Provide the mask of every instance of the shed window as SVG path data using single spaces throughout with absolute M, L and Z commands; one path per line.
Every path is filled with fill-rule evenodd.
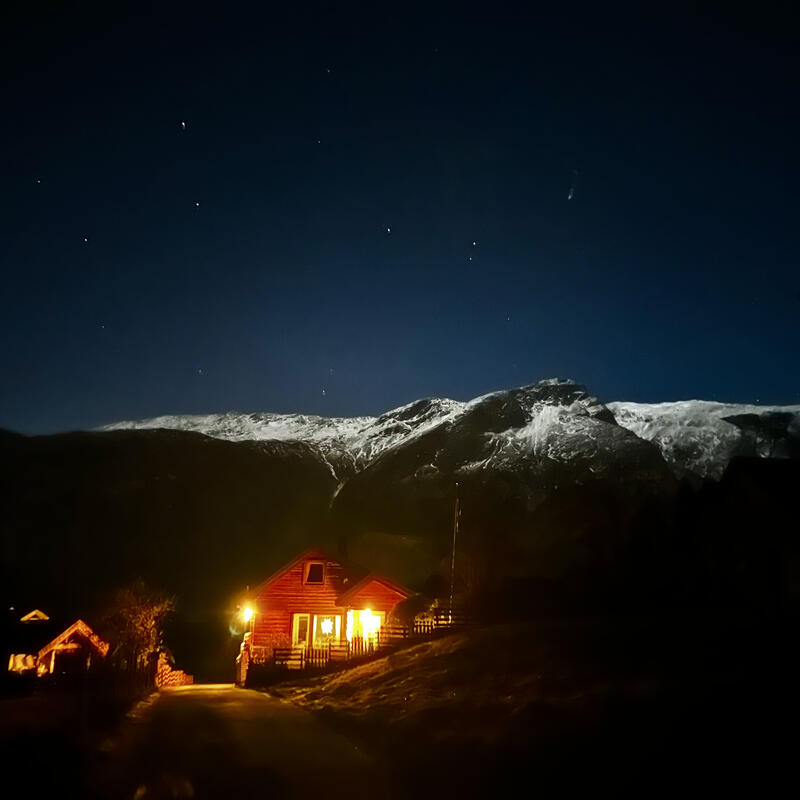
M 305 584 L 322 584 L 324 580 L 324 566 L 322 562 L 309 562 L 306 566 Z

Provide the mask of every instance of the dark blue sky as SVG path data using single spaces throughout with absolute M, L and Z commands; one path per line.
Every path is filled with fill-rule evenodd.
M 471 396 L 552 376 L 573 377 L 603 399 L 654 401 L 694 397 L 765 403 L 800 403 L 800 302 L 798 169 L 800 44 L 792 19 L 754 7 L 741 17 L 668 8 L 640 11 L 572 7 L 558 15 L 498 4 L 398 6 L 390 13 L 309 3 L 292 11 L 219 3 L 178 8 L 138 4 L 128 12 L 83 6 L 15 18 L 4 29 L 2 45 L 2 123 L 0 427 L 35 433 L 91 426 L 124 418 L 237 409 L 339 414 L 377 413 L 423 395 Z

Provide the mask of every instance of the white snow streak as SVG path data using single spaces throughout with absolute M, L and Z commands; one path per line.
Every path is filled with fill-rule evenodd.
M 423 435 L 440 426 L 450 426 L 479 405 L 497 397 L 500 401 L 507 392 L 492 392 L 465 403 L 444 397 L 415 401 L 377 417 L 331 418 L 304 414 L 236 413 L 197 415 L 167 415 L 139 421 L 124 421 L 105 426 L 99 430 L 148 429 L 161 428 L 191 431 L 230 441 L 298 441 L 315 445 L 338 483 L 342 482 L 335 465 L 344 459 L 360 470 L 387 451 Z M 800 436 L 800 406 L 766 406 L 726 404 L 706 401 L 690 400 L 655 404 L 616 402 L 607 404 L 620 426 L 657 446 L 672 467 L 687 468 L 703 476 L 719 477 L 745 435 L 739 428 L 723 419 L 726 415 L 788 413 L 794 417 L 789 430 Z M 587 396 L 567 406 L 541 402 L 534 393 L 518 398 L 528 421 L 521 426 L 486 435 L 492 455 L 470 466 L 485 465 L 497 458 L 533 456 L 565 461 L 591 456 L 608 446 L 616 425 L 607 430 L 593 418 L 601 406 Z M 555 379 L 540 382 L 539 386 L 571 384 Z

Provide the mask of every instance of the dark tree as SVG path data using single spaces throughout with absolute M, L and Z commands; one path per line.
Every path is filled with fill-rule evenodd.
M 150 587 L 140 578 L 130 584 L 116 591 L 104 619 L 105 625 L 114 643 L 112 657 L 121 669 L 142 672 L 151 670 L 163 645 L 163 626 L 166 619 L 175 608 L 175 600 Z

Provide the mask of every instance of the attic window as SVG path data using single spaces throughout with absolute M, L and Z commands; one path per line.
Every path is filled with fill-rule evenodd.
M 307 562 L 305 572 L 305 584 L 322 584 L 324 581 L 324 566 L 323 562 Z

